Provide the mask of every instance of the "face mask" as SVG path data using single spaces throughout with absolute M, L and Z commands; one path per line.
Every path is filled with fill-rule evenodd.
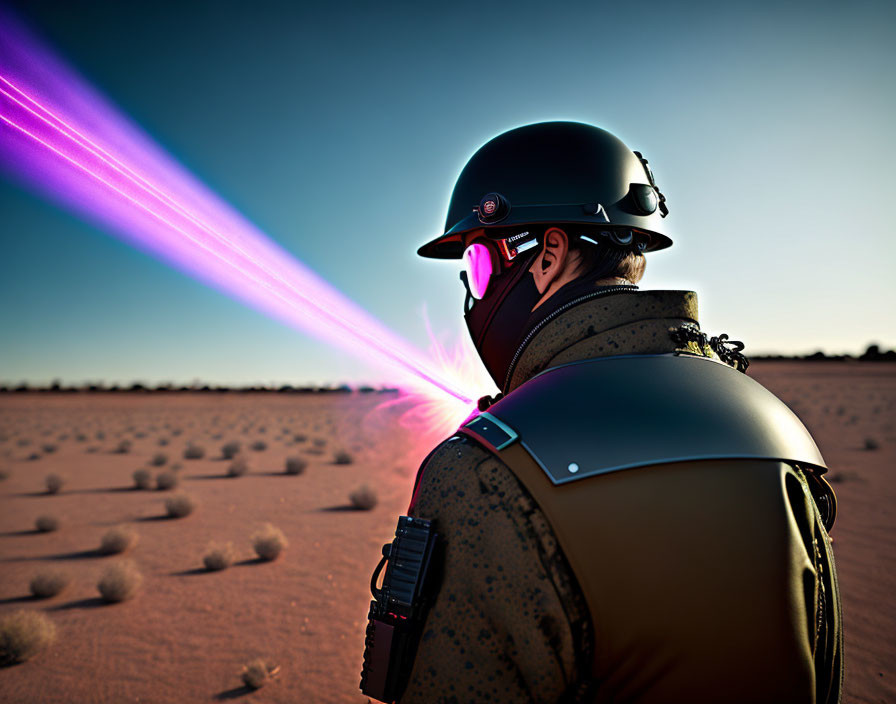
M 537 250 L 523 261 L 518 261 L 514 267 L 500 276 L 492 277 L 486 290 L 480 299 L 473 295 L 465 272 L 460 276 L 467 286 L 467 297 L 464 317 L 472 340 L 487 370 L 499 389 L 503 389 L 507 370 L 526 328 L 532 309 L 541 297 L 535 285 L 534 277 L 528 270 L 537 255 Z

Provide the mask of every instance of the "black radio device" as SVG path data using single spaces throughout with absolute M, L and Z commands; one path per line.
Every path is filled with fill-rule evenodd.
M 382 551 L 383 556 L 371 578 L 371 591 L 374 598 L 370 605 L 360 686 L 362 692 L 370 697 L 390 704 L 400 697 L 408 680 L 426 613 L 434 598 L 439 584 L 436 576 L 438 541 L 439 536 L 433 532 L 431 522 L 423 519 L 400 516 L 393 543 L 384 545 Z M 384 566 L 387 564 L 381 588 L 376 585 Z

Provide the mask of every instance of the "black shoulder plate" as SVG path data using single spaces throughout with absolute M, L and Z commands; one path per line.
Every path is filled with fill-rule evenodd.
M 592 359 L 552 368 L 529 380 L 460 428 L 496 452 L 519 441 L 555 484 L 634 467 L 689 460 L 735 458 L 774 459 L 807 465 L 822 474 L 827 467 L 808 430 L 786 405 L 756 381 L 722 363 L 699 357 L 667 355 L 644 355 Z

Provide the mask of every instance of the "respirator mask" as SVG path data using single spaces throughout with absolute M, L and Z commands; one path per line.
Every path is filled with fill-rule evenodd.
M 536 287 L 534 278 L 529 269 L 540 251 L 538 235 L 529 231 L 523 231 L 503 239 L 481 238 L 470 244 L 463 253 L 464 270 L 459 274 L 467 293 L 464 306 L 464 318 L 472 340 L 487 370 L 499 389 L 503 388 L 508 367 L 523 335 L 532 310 L 542 295 Z

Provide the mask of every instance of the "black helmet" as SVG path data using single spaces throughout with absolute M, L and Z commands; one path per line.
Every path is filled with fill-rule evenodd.
M 570 223 L 589 226 L 586 230 L 608 236 L 618 243 L 636 241 L 643 251 L 654 251 L 671 246 L 672 240 L 662 233 L 662 220 L 668 212 L 664 197 L 656 185 L 646 160 L 609 132 L 587 124 L 572 122 L 546 122 L 516 128 L 494 138 L 479 149 L 468 162 L 459 176 L 452 195 L 444 234 L 419 248 L 417 253 L 424 257 L 447 259 L 461 258 L 463 254 L 462 235 L 477 228 L 499 237 L 502 229 L 521 225 Z

